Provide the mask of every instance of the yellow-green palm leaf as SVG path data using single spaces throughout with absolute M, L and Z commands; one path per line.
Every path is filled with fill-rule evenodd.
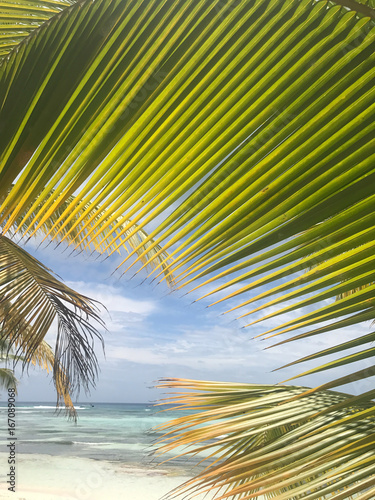
M 62 404 L 64 404 L 65 410 L 67 415 L 75 420 L 77 419 L 77 414 L 71 398 L 73 388 L 72 388 L 66 373 L 66 370 L 60 361 L 55 358 L 54 352 L 50 345 L 46 342 L 42 341 L 35 351 L 31 359 L 25 360 L 29 363 L 40 366 L 40 367 L 48 372 L 52 372 L 57 395 L 57 408 Z
M 178 284 L 212 296 L 234 284 L 236 291 L 221 300 L 230 299 L 242 317 L 271 305 L 274 311 L 268 317 L 309 306 L 308 313 L 269 332 L 273 335 L 309 327 L 298 339 L 374 318 L 374 285 L 362 287 L 374 281 L 374 189 L 375 30 L 373 2 L 293 0 L 200 0 L 193 2 L 186 0 L 84 0 L 54 15 L 0 62 L 0 222 L 4 233 L 15 229 L 30 235 L 40 233 L 59 242 L 64 241 L 77 248 L 113 253 L 138 231 L 152 226 L 151 232 L 131 252 L 138 260 L 160 257 L 152 276 L 164 281 L 166 272 L 177 276 Z M 350 425 L 366 422 L 372 394 L 364 394 L 359 401 L 365 409 L 350 415 Z M 367 349 L 315 371 L 371 357 L 374 350 Z M 348 425 L 344 413 L 359 402 L 343 397 L 336 428 Z M 300 400 L 319 401 L 322 392 L 314 391 Z M 367 336 L 354 340 L 356 348 L 371 341 Z M 353 469 L 343 475 L 355 485 Z M 329 383 L 333 386 L 348 382 L 348 377 Z M 367 375 L 362 370 L 352 376 L 359 380 Z M 251 303 L 268 298 L 266 306 Z M 203 287 L 208 284 L 214 287 L 208 294 Z M 169 248 L 173 260 L 163 252 Z M 327 413 L 332 402 L 328 394 Z
M 266 293 L 287 292 L 277 302 L 313 293 L 308 302 L 300 300 L 296 308 L 315 303 L 369 283 L 372 273 L 374 195 L 372 191 L 374 148 L 373 132 L 374 80 L 374 23 L 370 4 L 359 8 L 354 1 L 345 6 L 319 1 L 248 0 L 244 2 L 158 2 L 85 0 L 55 16 L 8 57 L 0 67 L 0 123 L 4 124 L 0 159 L 1 221 L 6 232 L 16 226 L 29 233 L 43 231 L 47 236 L 83 248 L 114 252 L 146 225 L 162 218 L 155 230 L 132 251 L 139 260 L 160 257 L 153 274 L 177 273 L 180 286 L 220 281 L 215 291 L 240 284 L 233 296 L 244 307 L 264 294 L 249 298 L 249 292 L 316 264 L 312 271 Z M 356 320 L 366 319 L 374 312 L 370 302 L 371 287 L 351 300 L 345 297 L 328 311 L 319 311 L 295 325 L 310 325 L 355 313 Z M 162 252 L 171 247 L 173 260 Z
M 0 60 L 6 56 L 20 44 L 25 38 L 30 36 L 34 31 L 38 29 L 53 16 L 58 14 L 64 9 L 74 4 L 78 0 L 42 0 L 38 1 L 18 0 L 6 0 L 0 2 Z
M 114 250 L 121 255 L 124 248 L 129 254 L 133 249 L 144 265 L 151 269 L 160 268 L 164 270 L 167 283 L 171 286 L 173 282 L 173 277 L 168 270 L 168 265 L 170 261 L 168 254 L 158 245 L 148 238 L 148 234 L 143 229 L 120 216 L 114 222 L 107 224 L 108 217 L 105 212 L 98 207 L 92 207 L 90 203 L 80 207 L 74 220 L 65 225 L 65 217 L 61 218 L 62 214 L 66 213 L 66 208 L 79 203 L 76 197 L 70 196 L 66 201 L 62 203 L 56 211 L 50 215 L 38 229 L 38 234 L 43 235 L 45 239 L 53 237 L 56 241 L 61 242 L 68 235 L 75 238 L 75 248 L 82 251 L 86 250 L 93 252 L 110 254 Z M 22 213 L 8 231 L 13 234 L 18 232 L 24 237 L 34 235 L 36 223 L 33 214 L 26 221 Z M 97 231 L 96 236 L 87 247 L 85 243 L 85 235 L 94 226 Z M 89 226 L 82 223 L 87 212 L 91 213 Z M 122 227 L 126 227 L 125 235 L 121 236 Z M 80 219 L 81 223 L 75 225 L 75 219 Z M 117 229 L 112 230 L 115 224 Z

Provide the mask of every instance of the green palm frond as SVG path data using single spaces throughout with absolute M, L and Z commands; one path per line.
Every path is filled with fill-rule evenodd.
M 260 270 L 268 271 L 267 277 L 239 289 L 235 296 L 326 260 L 332 283 L 337 275 L 355 272 L 346 264 L 356 259 L 360 270 L 370 271 L 360 257 L 371 255 L 373 198 L 371 183 L 373 175 L 374 35 L 374 20 L 344 6 L 304 0 L 285 1 L 207 2 L 110 2 L 85 0 L 52 18 L 43 30 L 23 44 L 22 55 L 14 53 L 0 68 L 0 121 L 8 125 L 2 134 L 1 217 L 5 232 L 15 224 L 36 232 L 42 229 L 52 237 L 80 247 L 100 246 L 111 253 L 138 231 L 161 215 L 165 220 L 131 252 L 141 259 L 152 250 L 161 258 L 155 272 L 178 272 L 181 287 L 197 280 L 228 280 L 214 291 L 254 278 Z M 305 292 L 315 291 L 316 300 L 322 300 L 314 273 Z M 334 316 L 339 317 L 352 311 L 335 305 Z M 172 248 L 173 262 L 161 253 L 168 247 Z M 351 253 L 352 260 L 339 260 L 343 252 Z M 256 263 L 257 270 L 240 273 Z
M 17 348 L 15 354 L 24 356 L 23 365 L 33 360 L 42 361 L 41 344 L 52 324 L 56 319 L 58 331 L 53 365 L 55 384 L 61 384 L 61 379 L 65 377 L 67 393 L 78 390 L 81 385 L 87 390 L 94 382 L 97 372 L 97 360 L 93 347 L 94 338 L 102 339 L 101 335 L 88 321 L 93 320 L 103 327 L 103 324 L 98 315 L 93 301 L 69 288 L 61 282 L 42 264 L 6 237 L 0 236 L 0 294 L 2 298 L 0 313 L 2 338 Z M 50 364 L 52 359 L 48 353 Z
M 150 276 L 161 281 L 174 274 L 178 286 L 206 297 L 213 295 L 212 304 L 230 300 L 241 319 L 270 307 L 269 320 L 284 312 L 293 312 L 297 318 L 266 332 L 268 336 L 308 328 L 287 341 L 303 338 L 375 318 L 374 289 L 374 269 L 375 148 L 373 115 L 375 107 L 375 30 L 373 1 L 255 0 L 200 0 L 193 2 L 186 0 L 83 0 L 52 17 L 0 62 L 0 223 L 5 233 L 15 229 L 29 236 L 37 234 L 83 249 L 113 253 L 146 228 L 154 228 L 137 242 L 123 263 L 131 267 L 141 259 L 144 268 L 151 257 L 155 264 Z M 366 393 L 358 400 L 346 396 L 339 402 L 328 393 L 324 419 L 340 403 L 339 418 L 331 422 L 341 430 L 370 418 L 372 393 Z M 59 319 L 59 338 L 78 334 L 78 318 L 72 310 L 63 308 L 60 295 L 48 303 Z M 371 357 L 373 348 L 367 348 L 315 369 L 322 370 Z M 336 352 L 368 344 L 373 337 L 366 335 L 336 347 Z M 333 386 L 366 376 L 362 371 L 328 383 Z M 339 469 L 344 481 L 354 485 L 355 464 L 348 473 Z M 296 401 L 320 401 L 322 388 Z M 340 478 L 333 487 L 325 475 L 324 488 L 341 487 Z M 78 372 L 87 368 L 81 358 L 75 365 Z M 328 353 L 322 351 L 314 355 L 316 359 Z
M 29 235 L 41 232 L 47 237 L 72 244 L 76 248 L 113 253 L 155 221 L 162 220 L 150 234 L 133 243 L 132 255 L 145 266 L 153 258 L 152 276 L 164 279 L 174 273 L 180 286 L 194 286 L 193 290 L 216 283 L 206 297 L 236 285 L 236 291 L 217 301 L 236 299 L 241 318 L 270 306 L 280 306 L 265 318 L 307 307 L 317 308 L 290 323 L 282 323 L 272 334 L 308 327 L 331 320 L 331 328 L 375 318 L 373 285 L 348 297 L 348 291 L 373 282 L 375 148 L 373 115 L 375 103 L 375 24 L 372 16 L 362 12 L 372 7 L 347 1 L 345 6 L 323 1 L 293 0 L 200 1 L 192 4 L 186 0 L 159 2 L 85 0 L 53 17 L 0 65 L 0 123 L 4 125 L 0 140 L 0 222 L 6 231 L 16 228 Z M 250 311 L 250 304 L 280 292 L 280 297 Z M 340 295 L 335 304 L 319 307 L 322 302 Z M 297 301 L 293 306 L 282 307 L 285 300 Z M 294 275 L 313 266 L 303 277 Z M 260 290 L 265 284 L 271 289 L 267 293 Z
M 19 45 L 22 41 L 49 20 L 53 16 L 77 2 L 79 0 L 42 0 L 38 1 L 28 0 L 7 0 L 0 2 L 0 61 Z
M 13 388 L 17 394 L 17 386 L 19 382 L 15 375 L 13 370 L 6 367 L 0 368 L 0 387 L 6 389 Z M 0 362 L 8 363 L 11 359 L 14 363 L 17 360 L 22 359 L 12 354 L 9 344 L 4 338 L 0 338 Z
M 349 395 L 331 391 L 322 391 L 302 397 L 306 392 L 306 388 L 294 386 L 275 386 L 196 381 L 180 379 L 163 379 L 160 387 L 178 389 L 179 395 L 165 400 L 176 409 L 190 412 L 154 429 L 164 433 L 156 444 L 158 453 L 181 453 L 187 456 L 202 452 L 212 461 L 212 455 L 217 459 L 194 478 L 172 492 L 168 498 L 173 498 L 183 493 L 192 499 L 196 490 L 215 493 L 214 499 L 249 499 L 262 497 L 289 500 L 300 498 L 317 499 L 333 498 L 338 499 L 363 498 L 358 493 L 365 495 L 375 491 L 375 405 L 361 401 L 354 402 Z M 368 414 L 353 426 L 350 421 L 343 422 L 344 417 L 357 415 L 364 411 Z M 192 393 L 181 394 L 181 390 L 192 390 Z
M 69 241 L 74 242 L 75 248 L 82 251 L 87 250 L 92 252 L 105 253 L 109 254 L 116 250 L 121 256 L 121 250 L 126 249 L 127 253 L 134 249 L 142 263 L 152 270 L 160 267 L 165 270 L 165 276 L 169 286 L 173 285 L 173 277 L 168 270 L 169 258 L 167 252 L 163 251 L 160 245 L 154 245 L 153 240 L 149 240 L 147 233 L 136 224 L 119 216 L 114 223 L 107 224 L 107 217 L 105 212 L 98 207 L 93 208 L 89 202 L 76 213 L 76 219 L 85 219 L 85 214 L 94 210 L 95 216 L 91 219 L 88 227 L 82 223 L 77 225 L 71 220 L 68 225 L 64 225 L 65 220 L 60 218 L 72 204 L 79 205 L 79 200 L 71 195 L 66 201 L 61 204 L 57 210 L 50 215 L 38 229 L 38 235 L 44 234 L 46 239 L 54 239 L 59 243 L 66 237 Z M 15 222 L 10 230 L 12 234 L 18 232 L 24 237 L 34 235 L 36 225 L 34 217 L 30 216 L 26 221 L 22 214 Z M 98 231 L 95 238 L 87 247 L 85 243 L 85 234 L 94 227 L 98 229 L 103 226 L 103 231 Z M 126 226 L 125 236 L 127 240 L 120 235 L 121 229 Z M 115 224 L 117 228 L 114 234 L 112 229 Z

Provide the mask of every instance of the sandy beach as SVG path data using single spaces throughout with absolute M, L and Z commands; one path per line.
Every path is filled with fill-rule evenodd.
M 176 476 L 172 471 L 137 467 L 107 461 L 90 459 L 61 456 L 19 454 L 17 462 L 17 478 L 16 493 L 6 491 L 8 486 L 5 482 L 0 482 L 0 499 L 27 500 L 101 500 L 105 498 L 113 500 L 158 500 L 164 495 L 189 477 Z M 5 454 L 0 454 L 1 463 L 5 463 Z M 201 495 L 194 498 L 201 500 L 205 496 Z
M 8 444 L 8 439 L 1 440 L 0 465 L 0 499 L 27 500 L 100 500 L 104 499 L 119 500 L 159 500 L 169 492 L 199 472 L 194 466 L 198 461 L 181 459 L 156 466 L 152 461 L 151 450 L 156 435 L 148 432 L 152 427 L 164 422 L 172 416 L 156 414 L 145 404 L 97 404 L 93 407 L 86 405 L 78 406 L 79 418 L 76 425 L 54 414 L 55 407 L 47 404 L 19 403 L 17 409 L 17 438 L 15 454 L 16 464 L 16 492 L 8 491 L 7 475 L 10 471 Z M 0 408 L 0 417 L 4 417 L 5 408 Z M 203 499 L 205 495 L 200 495 L 197 500 Z

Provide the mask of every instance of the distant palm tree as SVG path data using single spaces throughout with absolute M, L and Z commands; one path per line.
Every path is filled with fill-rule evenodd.
M 206 298 L 219 292 L 211 305 L 228 300 L 228 310 L 241 309 L 241 320 L 270 307 L 265 318 L 274 320 L 287 313 L 266 335 L 288 335 L 280 344 L 322 335 L 375 318 L 374 269 L 374 212 L 375 0 L 242 0 L 112 0 L 20 0 L 0 5 L 0 211 L 0 293 L 11 301 L 2 323 L 13 343 L 22 338 L 10 328 L 24 319 L 30 323 L 31 334 L 22 342 L 30 356 L 39 345 L 54 316 L 60 320 L 56 362 L 63 364 L 66 386 L 91 383 L 97 366 L 91 340 L 98 334 L 85 318 L 99 319 L 91 301 L 65 286 L 12 242 L 10 235 L 42 237 L 80 249 L 112 255 L 140 231 L 151 228 L 124 259 L 131 267 L 140 260 L 158 259 L 152 276 L 161 281 L 174 276 L 178 288 L 189 287 Z M 349 382 L 361 381 L 375 374 L 372 362 L 374 332 L 338 343 L 295 362 L 319 359 L 327 355 L 346 352 L 341 358 L 304 372 L 310 374 L 360 361 L 361 369 L 311 390 L 293 386 L 278 387 L 167 380 L 166 385 L 197 390 L 191 397 L 176 397 L 184 408 L 206 410 L 183 419 L 180 436 L 170 435 L 172 448 L 182 442 L 200 447 L 209 438 L 230 434 L 216 443 L 221 445 L 221 459 L 196 481 L 201 488 L 221 488 L 220 498 L 254 498 L 261 493 L 286 498 L 373 498 L 375 463 L 375 414 L 373 389 L 355 397 L 331 391 Z M 189 433 L 194 423 L 208 423 L 219 417 L 226 420 Z M 262 320 L 256 316 L 249 327 Z
M 18 382 L 13 370 L 8 368 L 0 368 L 0 387 L 6 389 L 12 388 L 16 389 Z M 4 340 L 0 340 L 0 362 L 6 360 L 15 359 L 14 355 L 8 353 L 8 344 Z
M 43 340 L 35 350 L 32 356 L 23 356 L 24 351 L 23 347 L 24 343 L 20 341 L 20 336 L 14 344 L 22 347 L 17 349 L 17 354 L 14 354 L 14 349 L 11 348 L 9 341 L 4 338 L 5 336 L 3 331 L 3 335 L 0 341 L 0 362 L 7 363 L 12 362 L 13 368 L 9 368 L 5 367 L 0 369 L 0 384 L 4 389 L 14 388 L 16 392 L 19 382 L 14 373 L 14 366 L 20 362 L 23 366 L 30 364 L 37 365 L 48 372 L 53 372 L 54 380 L 58 396 L 57 407 L 61 400 L 64 404 L 67 415 L 76 420 L 77 416 L 70 394 L 71 390 L 71 386 L 67 377 L 63 366 L 55 358 L 53 350 L 49 344 Z M 26 338 L 32 329 L 23 321 L 18 325 L 21 332 L 21 337 Z

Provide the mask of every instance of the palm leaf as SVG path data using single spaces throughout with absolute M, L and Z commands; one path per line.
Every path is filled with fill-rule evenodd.
M 349 395 L 331 391 L 322 391 L 302 397 L 306 392 L 306 388 L 293 386 L 275 386 L 196 381 L 180 379 L 162 379 L 160 387 L 178 389 L 180 395 L 168 398 L 166 402 L 174 405 L 173 409 L 190 413 L 159 426 L 154 430 L 164 433 L 157 443 L 157 454 L 176 453 L 176 449 L 187 456 L 204 451 L 209 458 L 213 455 L 217 458 L 200 473 L 170 494 L 167 498 L 172 498 L 184 493 L 191 499 L 196 491 L 211 491 L 217 500 L 226 498 L 243 499 L 257 498 L 261 495 L 282 500 L 290 500 L 300 498 L 321 499 L 334 497 L 340 499 L 357 498 L 357 494 L 374 494 L 375 476 L 375 457 L 373 452 L 375 440 L 375 410 L 374 405 L 363 401 L 353 401 Z M 356 426 L 344 422 L 343 417 L 350 415 L 354 416 L 364 411 L 372 411 L 372 415 L 357 422 Z M 182 394 L 180 389 L 194 392 Z
M 60 363 L 57 363 L 51 346 L 43 340 L 36 349 L 31 357 L 27 359 L 20 355 L 13 355 L 8 342 L 2 338 L 0 340 L 0 352 L 1 360 L 8 362 L 12 359 L 13 367 L 20 361 L 37 365 L 48 372 L 53 371 L 54 381 L 58 396 L 57 407 L 59 407 L 61 401 L 63 401 L 67 415 L 75 420 L 77 419 L 77 415 L 69 393 L 69 382 L 63 369 Z M 12 387 L 16 389 L 19 382 L 15 376 L 13 369 L 0 369 L 0 383 L 6 388 Z M 25 336 L 30 333 L 31 327 L 26 321 L 22 321 L 22 328 L 19 329 L 21 335 Z M 19 340 L 14 343 L 16 347 L 20 344 Z M 3 300 L 2 305 L 2 309 L 4 309 L 4 304 L 7 300 Z M 9 310 L 10 303 L 5 309 Z
M 373 0 L 338 0 L 334 3 L 342 5 L 356 11 L 361 13 L 364 15 L 369 16 L 375 18 L 374 10 L 375 8 L 375 1 Z
M 125 3 L 119 0 L 111 3 L 85 1 L 65 10 L 22 44 L 22 54 L 14 52 L 1 66 L 0 87 L 2 93 L 0 120 L 8 125 L 2 136 L 1 188 L 3 199 L 1 217 L 6 232 L 16 225 L 32 233 L 42 230 L 52 237 L 88 249 L 92 246 L 112 253 L 147 223 L 175 208 L 156 229 L 131 252 L 148 261 L 151 249 L 159 260 L 157 271 L 181 272 L 180 286 L 211 275 L 206 283 L 233 275 L 218 291 L 268 269 L 268 277 L 239 289 L 235 296 L 310 266 L 312 262 L 328 264 L 321 271 L 334 281 L 333 271 L 346 277 L 347 266 L 358 261 L 367 274 L 370 268 L 358 258 L 371 255 L 373 199 L 372 190 L 374 144 L 372 136 L 374 22 L 358 7 L 357 11 L 331 4 L 305 1 L 205 2 Z M 316 301 L 323 299 L 313 273 L 304 293 L 315 290 Z M 336 318 L 351 312 L 337 303 L 331 314 Z M 238 271 L 258 263 L 257 270 L 240 275 Z M 163 251 L 170 246 L 176 259 L 169 261 Z M 337 257 L 347 251 L 352 252 L 347 260 Z
M 75 225 L 71 220 L 66 227 L 60 217 L 72 203 L 79 203 L 75 197 L 71 196 L 68 200 L 60 205 L 57 211 L 44 221 L 43 225 L 39 227 L 38 234 L 44 234 L 46 239 L 54 239 L 59 242 L 63 241 L 64 237 L 74 238 L 75 248 L 82 251 L 87 250 L 101 254 L 116 251 L 121 255 L 121 250 L 126 249 L 127 253 L 134 249 L 142 263 L 152 269 L 161 267 L 165 272 L 165 276 L 169 286 L 173 285 L 173 277 L 168 270 L 169 257 L 167 252 L 163 251 L 160 245 L 154 245 L 153 240 L 149 241 L 148 234 L 141 228 L 120 216 L 116 220 L 117 228 L 114 235 L 112 228 L 113 224 L 107 225 L 107 217 L 105 211 L 100 210 L 100 207 L 95 207 L 95 217 L 91 220 L 89 228 L 83 229 L 83 225 Z M 31 217 L 25 221 L 22 215 L 15 222 L 10 231 L 13 234 L 17 232 L 30 238 L 34 234 L 35 226 L 35 220 Z M 84 239 L 86 233 L 90 227 L 103 228 L 89 246 L 86 247 Z M 84 217 L 86 212 L 93 209 L 88 202 L 76 215 L 77 218 Z M 117 240 L 117 236 L 124 226 L 128 227 L 124 235 L 130 237 L 126 240 L 120 236 Z M 60 233 L 60 226 L 64 226 Z M 123 243 L 119 246 L 118 242 Z
M 44 229 L 44 235 L 80 248 L 114 252 L 140 230 L 162 220 L 131 252 L 127 260 L 138 252 L 137 260 L 161 257 L 152 276 L 177 272 L 180 287 L 194 283 L 194 290 L 216 282 L 212 295 L 235 284 L 237 289 L 222 300 L 246 295 L 237 306 L 247 316 L 249 304 L 279 291 L 284 295 L 274 305 L 281 304 L 288 297 L 299 301 L 295 308 L 319 304 L 317 309 L 288 324 L 281 324 L 272 334 L 307 326 L 317 335 L 320 322 L 330 321 L 333 329 L 346 320 L 353 323 L 375 316 L 372 287 L 361 288 L 370 283 L 373 270 L 375 150 L 373 114 L 375 105 L 374 70 L 375 27 L 372 5 L 348 1 L 329 2 L 304 0 L 187 1 L 85 0 L 53 17 L 18 46 L 0 65 L 0 221 L 6 233 L 16 226 L 31 235 Z M 336 488 L 361 481 L 353 464 L 350 473 L 339 469 Z M 336 485 L 321 481 L 319 469 L 313 487 L 321 492 Z M 75 316 L 61 322 L 60 334 L 77 324 Z M 369 417 L 367 410 L 355 410 L 355 424 Z M 320 307 L 320 303 L 339 294 L 343 297 L 331 305 Z M 273 283 L 272 291 L 253 296 L 253 291 Z M 345 296 L 347 283 L 361 289 L 352 296 Z M 345 433 L 344 412 L 334 424 Z M 61 309 L 60 298 L 52 302 L 55 312 Z M 306 397 L 318 401 L 320 392 L 316 392 Z M 313 266 L 297 280 L 294 275 Z M 350 399 L 339 400 L 351 410 Z
M 78 0 L 43 0 L 39 1 L 17 0 L 0 1 L 0 60 L 6 56 L 18 46 L 25 38 L 30 36 L 34 31 L 38 29 L 52 17 L 60 12 L 64 9 L 74 4 Z
M 64 367 L 56 358 L 51 346 L 47 342 L 42 341 L 35 351 L 32 357 L 27 362 L 37 365 L 48 372 L 52 371 L 57 394 L 57 409 L 63 402 L 66 413 L 72 419 L 77 420 L 77 414 L 72 401 L 71 396 L 72 388 Z
M 9 345 L 17 347 L 16 354 L 24 355 L 23 366 L 32 361 L 44 364 L 48 361 L 47 365 L 53 362 L 54 378 L 59 397 L 64 397 L 64 390 L 68 394 L 82 386 L 87 390 L 94 382 L 97 372 L 97 361 L 93 346 L 94 337 L 102 339 L 101 335 L 88 321 L 93 320 L 104 326 L 97 313 L 95 304 L 88 298 L 74 291 L 55 278 L 47 268 L 5 236 L 0 236 L 0 284 L 1 306 L 0 312 L 2 339 L 8 341 Z M 56 318 L 58 330 L 54 361 L 46 345 L 41 347 L 44 338 Z M 65 380 L 65 389 L 62 389 L 62 380 Z

